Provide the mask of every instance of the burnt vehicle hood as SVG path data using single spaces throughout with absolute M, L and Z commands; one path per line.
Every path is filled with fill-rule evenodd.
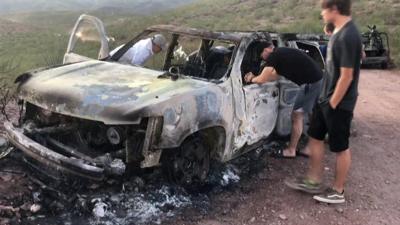
M 33 104 L 50 111 L 70 116 L 104 122 L 106 124 L 133 124 L 138 123 L 140 119 L 138 113 L 147 107 L 152 106 L 153 108 L 160 104 L 170 101 L 175 97 L 196 90 L 206 88 L 214 84 L 199 80 L 188 78 L 181 78 L 175 81 L 168 78 L 160 78 L 163 72 L 122 64 L 93 60 L 46 70 L 35 73 L 27 80 L 20 84 L 19 89 L 19 97 Z

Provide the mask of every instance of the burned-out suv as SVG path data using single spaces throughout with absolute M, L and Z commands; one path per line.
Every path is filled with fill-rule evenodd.
M 177 182 L 187 183 L 206 179 L 212 161 L 226 162 L 257 147 L 274 131 L 279 135 L 288 135 L 290 131 L 290 115 L 298 87 L 285 79 L 263 84 L 245 84 L 243 77 L 249 71 L 258 72 L 260 64 L 260 42 L 264 40 L 265 32 L 216 32 L 165 25 L 150 27 L 129 42 L 110 58 L 109 53 L 109 39 L 106 35 L 101 21 L 93 16 L 82 15 L 74 27 L 62 65 L 25 73 L 17 78 L 22 117 L 19 124 L 5 123 L 8 139 L 17 148 L 22 150 L 27 161 L 33 165 L 47 168 L 46 173 L 71 174 L 95 180 L 101 180 L 110 175 L 121 175 L 133 170 L 163 165 Z M 138 41 L 162 33 L 168 40 L 168 49 L 162 54 L 156 55 L 142 67 L 118 63 L 118 58 Z M 96 60 L 77 53 L 80 40 L 87 45 L 99 44 Z M 277 46 L 297 46 L 295 41 L 287 41 L 272 33 L 273 42 Z M 301 40 L 302 49 L 320 57 L 318 47 Z

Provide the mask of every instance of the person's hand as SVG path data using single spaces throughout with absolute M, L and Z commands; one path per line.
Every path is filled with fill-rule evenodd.
M 330 99 L 328 103 L 330 107 L 334 110 L 336 109 L 337 105 L 334 105 Z
M 252 73 L 250 72 L 246 74 L 244 78 L 247 83 L 251 83 L 251 80 L 256 76 Z

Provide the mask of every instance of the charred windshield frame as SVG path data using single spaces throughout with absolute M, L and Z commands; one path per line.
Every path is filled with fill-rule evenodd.
M 179 76 L 187 77 L 215 83 L 221 83 L 229 77 L 235 58 L 240 40 L 240 38 L 235 36 L 218 37 L 215 33 L 204 34 L 200 35 L 201 31 L 197 30 L 190 32 L 189 31 L 183 32 L 175 32 L 171 29 L 167 29 L 169 26 L 160 26 L 163 28 L 153 29 L 150 28 L 141 33 L 123 46 L 112 56 L 107 59 L 107 61 L 117 62 L 135 43 L 152 34 L 161 33 L 165 33 L 171 35 L 170 41 L 166 50 L 163 64 L 160 70 L 166 72 L 170 71 L 171 67 L 177 65 L 172 65 L 172 61 L 174 58 L 174 53 L 180 45 L 179 41 L 183 37 L 201 40 L 201 44 L 197 50 L 193 52 L 188 52 L 188 58 L 186 62 L 187 65 L 181 65 L 186 67 L 200 58 L 201 63 L 206 63 L 206 58 L 210 56 L 211 49 L 215 48 L 215 42 L 217 41 L 230 46 L 229 52 L 229 64 L 224 65 L 227 69 L 222 69 L 220 68 L 214 70 L 209 70 L 197 68 L 192 68 L 192 72 L 188 72 L 189 68 L 179 68 L 177 71 L 179 72 Z M 223 72 L 217 73 L 218 69 Z M 154 70 L 156 68 L 148 68 Z M 192 63 L 188 61 L 193 60 Z M 206 65 L 200 65 L 204 67 Z

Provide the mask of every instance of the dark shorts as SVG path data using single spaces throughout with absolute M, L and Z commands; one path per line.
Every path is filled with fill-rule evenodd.
M 316 103 L 319 96 L 321 92 L 322 86 L 322 78 L 320 81 L 310 84 L 308 84 L 300 86 L 300 89 L 297 95 L 293 110 L 297 110 L 302 109 L 304 113 L 311 113 L 313 108 Z
M 308 131 L 308 135 L 313 138 L 321 141 L 325 139 L 326 134 L 330 135 L 329 136 L 329 146 L 331 151 L 338 153 L 347 150 L 349 147 L 349 142 L 351 122 L 353 117 L 353 112 L 351 111 L 340 109 L 332 109 L 329 103 L 318 103 L 314 108 L 313 113 L 310 120 L 310 126 Z

